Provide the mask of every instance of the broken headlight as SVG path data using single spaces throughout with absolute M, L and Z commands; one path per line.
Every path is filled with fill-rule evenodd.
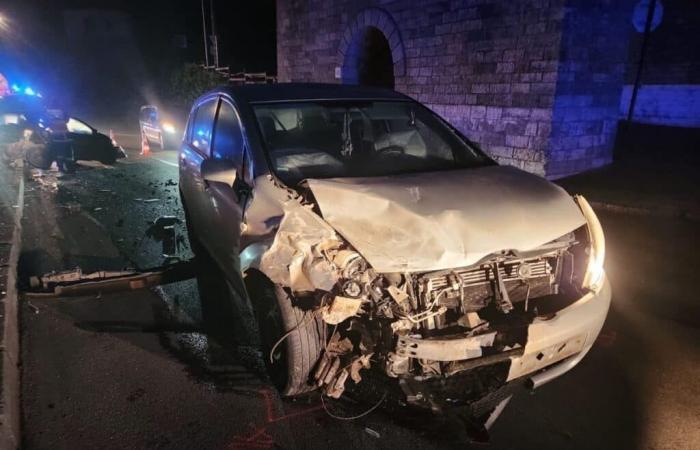
M 605 252 L 605 239 L 601 224 L 589 203 L 583 196 L 577 195 L 575 199 L 581 210 L 587 222 L 588 235 L 590 244 L 589 251 L 589 257 L 585 275 L 583 281 L 583 287 L 597 292 L 602 288 L 605 278 L 604 266 Z

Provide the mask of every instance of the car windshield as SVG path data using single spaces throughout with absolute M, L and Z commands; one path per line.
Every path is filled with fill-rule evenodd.
M 463 140 L 432 112 L 414 102 L 404 101 L 307 101 L 290 103 L 257 104 L 253 106 L 268 152 L 273 171 L 289 186 L 307 178 L 323 178 L 377 176 L 484 166 L 492 162 L 477 149 Z

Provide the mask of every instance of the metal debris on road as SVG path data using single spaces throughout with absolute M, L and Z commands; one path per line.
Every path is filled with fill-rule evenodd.
M 51 290 L 56 286 L 61 284 L 78 282 L 88 280 L 92 281 L 96 280 L 136 274 L 134 271 L 98 271 L 86 274 L 82 272 L 81 267 L 77 267 L 73 270 L 57 272 L 52 272 L 39 276 L 34 276 L 30 278 L 30 287 L 35 289 L 40 288 L 47 290 Z
M 40 311 L 39 308 L 34 305 L 30 302 L 28 300 L 27 304 L 30 309 L 35 313 L 33 314 L 39 314 Z
M 32 277 L 29 282 L 33 291 L 24 293 L 29 297 L 56 297 L 81 296 L 97 294 L 100 296 L 104 293 L 131 290 L 143 289 L 185 280 L 195 276 L 195 267 L 191 260 L 138 271 L 100 271 L 83 274 L 80 268 L 71 271 L 59 272 L 53 272 L 37 277 Z
M 378 432 L 368 427 L 365 427 L 365 432 L 371 436 L 375 438 L 379 438 L 382 436 Z

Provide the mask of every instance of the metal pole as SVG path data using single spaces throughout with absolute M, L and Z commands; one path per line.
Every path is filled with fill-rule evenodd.
M 214 54 L 213 56 L 215 67 L 219 68 L 219 55 L 218 38 L 216 30 L 216 25 L 214 5 L 214 0 L 210 0 L 210 6 L 211 26 L 212 42 L 214 49 Z
M 206 21 L 204 4 L 204 0 L 201 0 L 202 19 L 203 27 L 204 48 L 205 56 L 205 66 L 209 67 L 208 45 L 207 33 L 206 28 Z
M 636 74 L 628 112 L 627 121 L 629 124 L 633 119 L 638 91 L 641 83 L 641 79 L 645 57 L 647 49 L 654 14 L 656 5 L 656 0 L 650 0 L 650 3 L 647 16 L 642 44 L 640 57 Z

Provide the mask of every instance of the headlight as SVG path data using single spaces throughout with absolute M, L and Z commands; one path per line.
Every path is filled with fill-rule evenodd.
M 598 292 L 603 285 L 605 277 L 604 267 L 605 251 L 605 243 L 604 234 L 600 223 L 592 208 L 585 198 L 579 195 L 575 198 L 587 222 L 587 227 L 590 244 L 588 265 L 584 276 L 583 287 Z
M 163 124 L 162 122 L 162 128 L 166 133 L 173 134 L 177 131 L 176 130 L 173 124 L 168 122 L 164 122 Z

